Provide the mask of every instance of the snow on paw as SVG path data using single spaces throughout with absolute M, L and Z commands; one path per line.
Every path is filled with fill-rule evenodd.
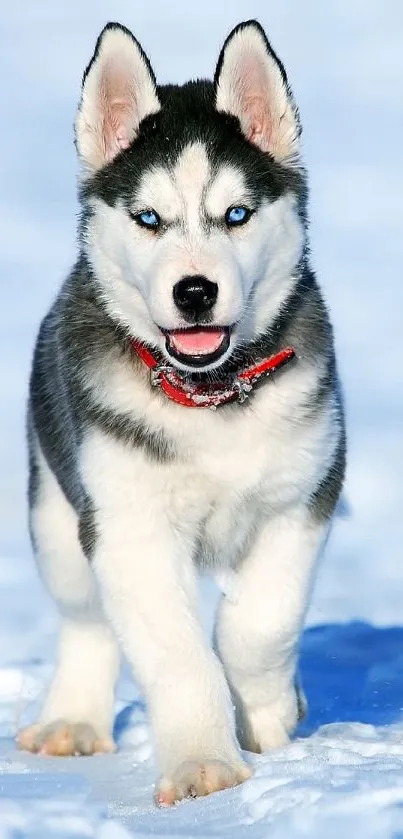
M 253 771 L 247 764 L 240 762 L 234 766 L 219 760 L 207 760 L 203 761 L 189 760 L 180 765 L 171 778 L 161 778 L 155 797 L 156 803 L 160 806 L 170 806 L 185 798 L 194 798 L 208 795 L 214 792 L 236 786 L 251 777 Z
M 38 724 L 22 729 L 17 736 L 17 744 L 20 749 L 49 756 L 89 755 L 104 752 L 113 752 L 116 748 L 112 738 L 98 735 L 94 728 L 88 723 L 71 723 L 63 720 L 59 720 L 44 726 Z

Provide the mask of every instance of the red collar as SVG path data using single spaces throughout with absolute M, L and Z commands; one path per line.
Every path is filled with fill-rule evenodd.
M 130 339 L 131 347 L 143 361 L 150 370 L 151 384 L 155 387 L 159 386 L 167 397 L 178 404 L 189 407 L 206 407 L 215 409 L 221 405 L 234 401 L 243 402 L 247 399 L 254 386 L 263 379 L 271 375 L 297 356 L 292 347 L 287 347 L 274 355 L 245 370 L 222 383 L 213 382 L 207 383 L 192 382 L 173 367 L 163 362 L 159 363 L 150 350 L 142 343 L 136 339 Z

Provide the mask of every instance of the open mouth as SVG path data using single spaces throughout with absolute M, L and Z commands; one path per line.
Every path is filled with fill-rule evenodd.
M 182 330 L 173 330 L 165 333 L 166 337 L 166 349 L 169 355 L 184 365 L 197 368 L 203 367 L 216 361 L 224 355 L 230 344 L 230 327 L 202 327 L 198 326 Z

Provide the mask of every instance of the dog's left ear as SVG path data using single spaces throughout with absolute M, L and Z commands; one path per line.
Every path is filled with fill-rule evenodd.
M 272 49 L 263 29 L 257 21 L 249 21 L 239 25 L 231 32 L 224 45 L 219 58 L 215 75 L 216 109 L 238 117 L 245 138 L 264 151 L 269 153 L 279 162 L 285 165 L 298 165 L 299 157 L 299 140 L 301 129 L 298 114 L 283 66 Z

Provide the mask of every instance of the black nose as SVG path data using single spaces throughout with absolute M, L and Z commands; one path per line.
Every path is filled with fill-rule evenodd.
M 194 275 L 185 277 L 176 283 L 173 289 L 173 295 L 175 303 L 181 312 L 192 315 L 195 318 L 211 309 L 216 301 L 218 292 L 218 288 L 217 284 L 200 275 Z

